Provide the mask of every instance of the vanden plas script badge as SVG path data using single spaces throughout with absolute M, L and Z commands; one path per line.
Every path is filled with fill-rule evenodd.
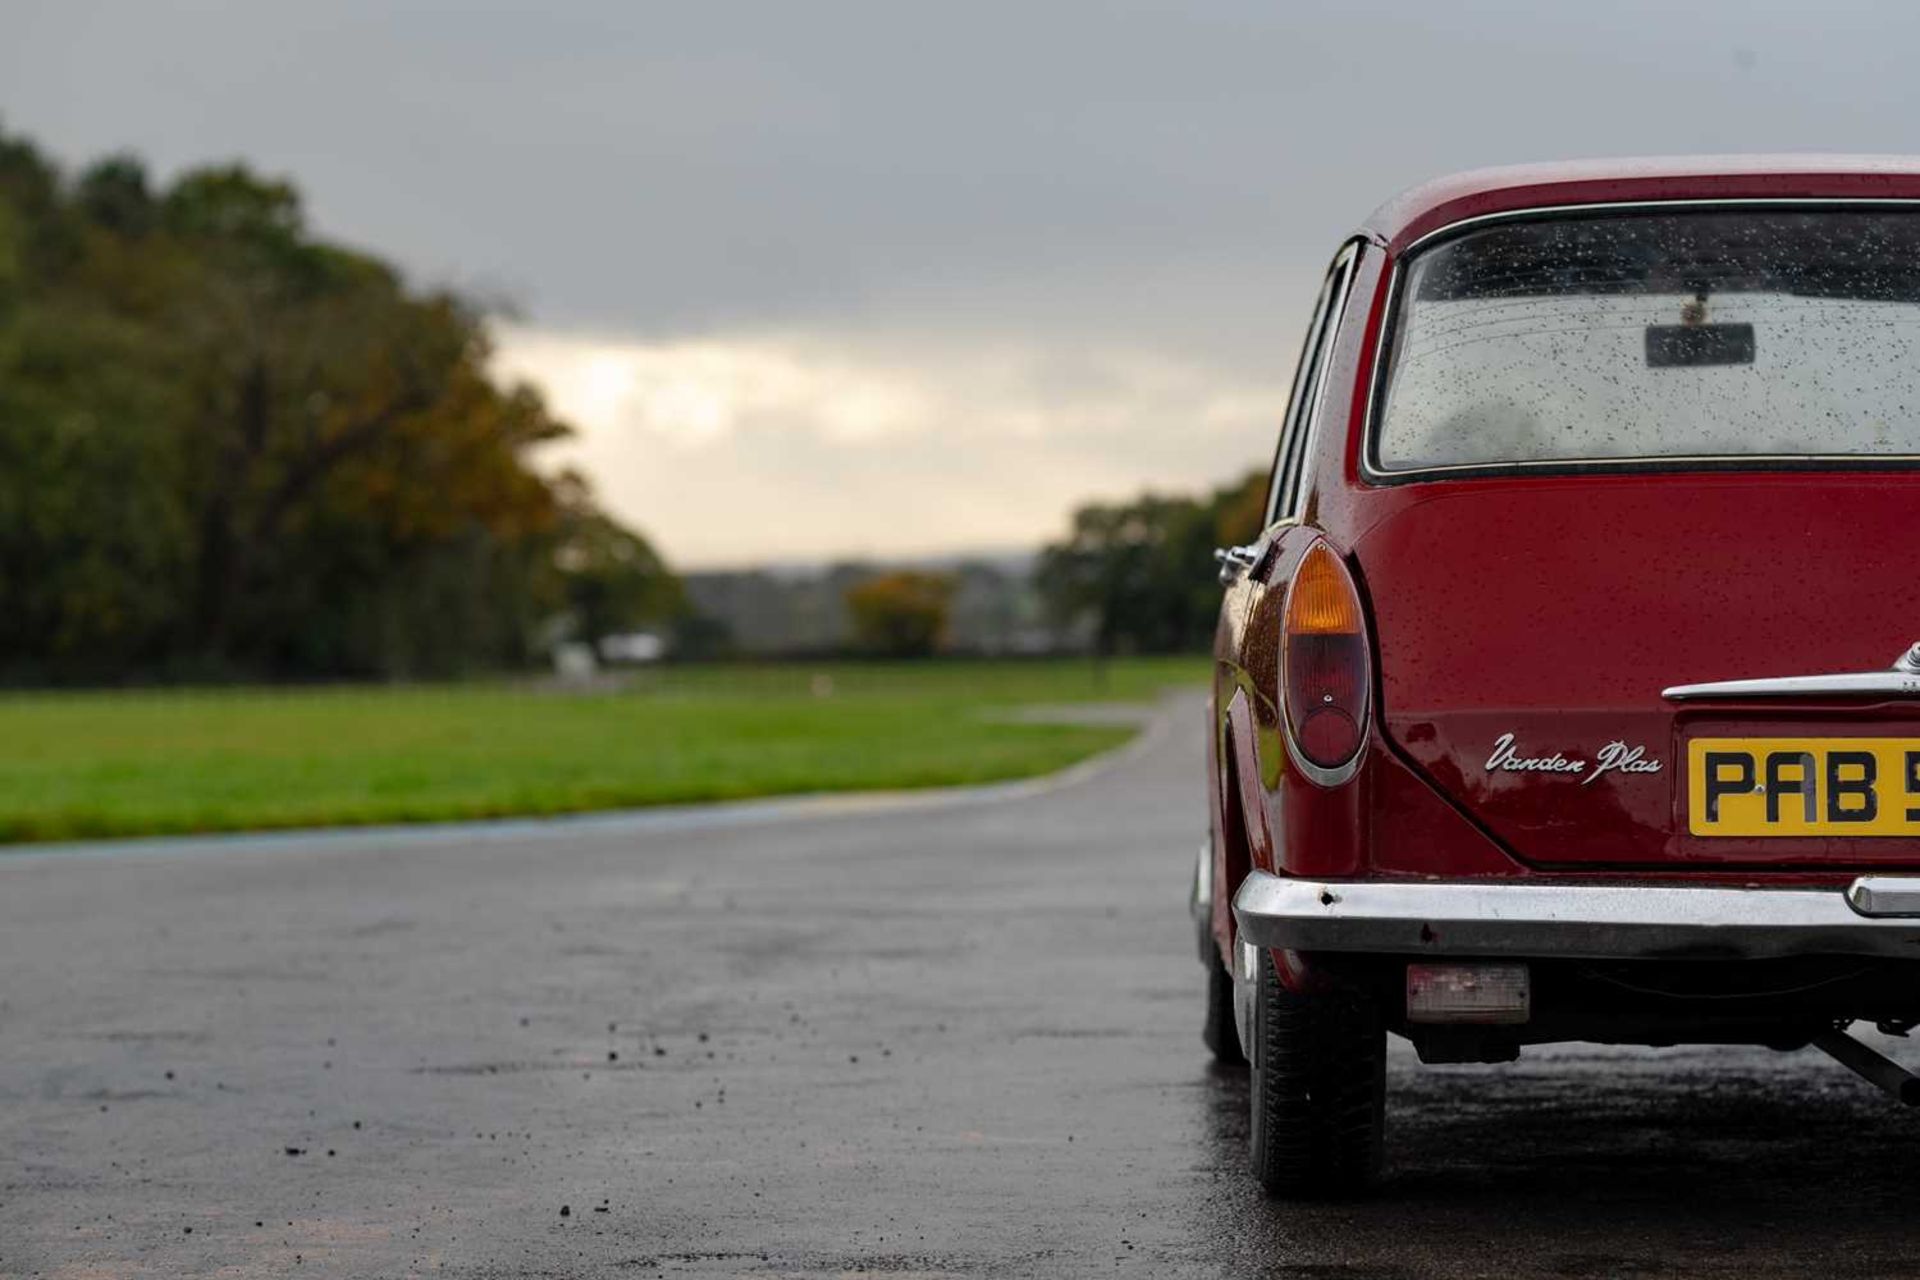
M 1622 740 L 1611 741 L 1601 748 L 1592 761 L 1569 757 L 1558 751 L 1546 756 L 1524 756 L 1516 746 L 1514 733 L 1509 732 L 1499 735 L 1485 766 L 1489 772 L 1518 772 L 1581 775 L 1581 785 L 1587 785 L 1606 773 L 1651 774 L 1660 772 L 1664 762 L 1657 757 L 1649 757 L 1644 745 L 1630 745 Z

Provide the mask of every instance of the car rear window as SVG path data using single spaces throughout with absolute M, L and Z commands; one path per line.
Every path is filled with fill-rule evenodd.
M 1470 230 L 1415 253 L 1403 270 L 1372 462 L 1383 471 L 1593 462 L 1911 457 L 1920 454 L 1920 212 L 1884 209 L 1719 208 L 1704 210 L 1540 217 Z

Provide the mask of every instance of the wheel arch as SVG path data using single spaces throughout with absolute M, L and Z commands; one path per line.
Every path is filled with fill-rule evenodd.
M 1218 785 L 1215 802 L 1212 929 L 1224 962 L 1231 968 L 1235 928 L 1231 911 L 1233 897 L 1250 870 L 1257 866 L 1271 870 L 1275 864 L 1272 837 L 1260 784 L 1252 714 L 1245 689 L 1236 690 L 1220 726 Z

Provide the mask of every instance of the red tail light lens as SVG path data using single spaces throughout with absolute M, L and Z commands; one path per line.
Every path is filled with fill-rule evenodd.
M 1303 556 L 1289 586 L 1285 606 L 1281 679 L 1288 730 L 1297 753 L 1314 766 L 1332 771 L 1353 760 L 1363 739 L 1370 693 L 1370 670 L 1362 608 L 1357 590 L 1346 567 L 1324 542 L 1316 542 Z

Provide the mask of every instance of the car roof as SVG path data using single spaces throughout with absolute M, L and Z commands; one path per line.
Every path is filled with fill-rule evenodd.
M 1826 198 L 1920 200 L 1920 157 L 1803 154 L 1670 157 L 1594 160 L 1476 169 L 1439 178 L 1408 189 L 1379 207 L 1361 227 L 1361 233 L 1397 253 L 1430 232 L 1467 218 L 1564 205 L 1688 199 L 1761 199 Z

